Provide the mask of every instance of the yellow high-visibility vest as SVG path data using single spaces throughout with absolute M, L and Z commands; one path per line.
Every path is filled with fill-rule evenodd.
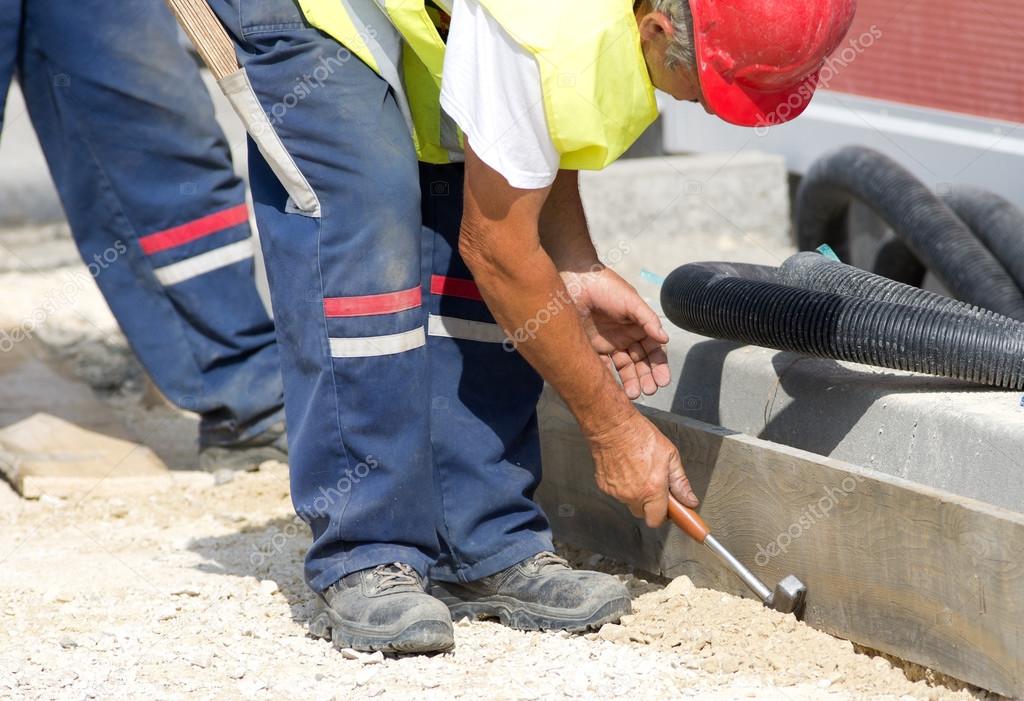
M 522 48 L 535 57 L 540 70 L 546 119 L 552 140 L 561 157 L 560 168 L 598 170 L 616 160 L 658 116 L 654 92 L 643 56 L 631 0 L 480 0 L 482 6 Z M 297 0 L 309 23 L 338 41 L 391 84 L 410 128 L 421 162 L 450 163 L 453 153 L 461 150 L 461 133 L 440 108 L 439 100 L 445 45 L 438 31 L 440 14 L 434 5 L 450 14 L 451 0 Z

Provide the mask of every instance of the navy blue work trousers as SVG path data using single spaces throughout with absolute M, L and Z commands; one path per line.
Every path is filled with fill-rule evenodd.
M 543 382 L 518 353 L 510 351 L 458 253 L 463 166 L 418 164 L 408 125 L 388 83 L 339 43 L 308 25 L 292 0 L 212 0 L 211 5 L 235 41 L 242 72 L 221 82 L 246 120 L 254 146 L 250 148 L 250 184 L 267 267 L 283 371 L 294 507 L 311 526 L 314 540 L 306 561 L 306 580 L 315 591 L 354 571 L 398 560 L 439 580 L 466 581 L 484 577 L 552 546 L 547 520 L 532 498 L 541 475 L 536 406 Z
M 254 282 L 253 247 L 243 184 L 233 172 L 227 143 L 215 120 L 211 101 L 194 62 L 178 41 L 176 23 L 162 0 L 0 0 L 0 96 L 5 96 L 12 78 L 17 78 L 79 250 L 137 356 L 163 394 L 175 404 L 201 414 L 200 441 L 213 446 L 252 437 L 283 418 L 283 391 L 273 324 L 261 302 Z M 4 115 L 0 98 L 0 122 L 27 118 L 22 114 Z

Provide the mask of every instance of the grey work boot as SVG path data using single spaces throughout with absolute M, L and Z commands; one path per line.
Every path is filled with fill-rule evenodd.
M 434 582 L 430 592 L 448 605 L 453 618 L 497 618 L 503 625 L 522 630 L 563 630 L 579 632 L 598 628 L 605 623 L 616 622 L 631 611 L 631 598 L 626 587 L 613 576 L 597 572 L 572 570 L 566 561 L 550 552 L 542 552 L 495 574 L 469 583 Z
M 323 607 L 310 623 L 310 634 L 331 640 L 336 648 L 350 648 L 363 651 L 378 651 L 401 653 L 424 653 L 448 651 L 454 646 L 453 628 L 450 614 L 444 604 L 426 592 L 422 578 L 409 566 L 400 562 L 360 571 L 347 575 L 326 590 L 321 596 Z
M 286 464 L 288 460 L 287 436 L 284 422 L 277 422 L 258 435 L 244 441 L 221 445 L 199 445 L 199 466 L 202 471 L 213 472 L 219 469 L 226 469 L 234 471 L 255 471 L 261 463 L 272 459 Z

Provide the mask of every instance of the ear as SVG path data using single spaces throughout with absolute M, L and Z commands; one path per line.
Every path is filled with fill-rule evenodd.
M 639 31 L 642 39 L 646 41 L 650 41 L 659 37 L 659 35 L 664 35 L 669 39 L 674 35 L 675 29 L 670 19 L 663 12 L 652 11 L 641 17 L 638 24 Z

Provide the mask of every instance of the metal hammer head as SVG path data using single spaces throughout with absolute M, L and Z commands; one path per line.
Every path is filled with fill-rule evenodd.
M 776 586 L 770 598 L 766 603 L 770 608 L 786 614 L 791 613 L 799 617 L 802 611 L 807 590 L 806 586 L 795 576 L 789 575 L 780 581 Z

